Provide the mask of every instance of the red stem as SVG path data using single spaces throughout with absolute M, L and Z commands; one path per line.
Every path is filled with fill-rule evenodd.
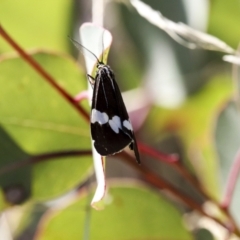
M 12 171 L 13 171 L 22 167 L 24 167 L 31 164 L 35 164 L 40 162 L 55 158 L 59 158 L 59 159 L 64 157 L 73 156 L 71 157 L 78 156 L 91 155 L 93 151 L 89 150 L 69 150 L 67 151 L 62 151 L 49 153 L 41 154 L 34 156 L 31 157 L 25 160 L 17 161 L 13 163 L 3 167 L 1 167 L 0 172 L 0 176 Z
M 36 70 L 36 72 L 40 75 L 51 85 L 78 111 L 85 119 L 85 120 L 89 121 L 89 114 L 76 102 L 72 96 L 68 94 L 65 90 L 58 85 L 52 76 L 47 73 L 37 62 L 20 47 L 7 33 L 0 24 L 0 35 L 16 50 L 19 54 L 32 68 Z
M 235 157 L 229 173 L 227 182 L 225 191 L 221 205 L 224 209 L 228 209 L 232 200 L 235 187 L 239 176 L 240 168 L 240 151 L 239 149 Z
M 179 159 L 178 155 L 174 154 L 166 154 L 158 151 L 145 144 L 138 141 L 138 145 L 139 149 L 142 153 L 146 154 L 160 160 L 168 164 L 172 164 L 177 162 Z

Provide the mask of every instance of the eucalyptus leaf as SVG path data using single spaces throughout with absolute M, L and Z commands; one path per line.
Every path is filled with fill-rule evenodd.
M 56 239 L 62 240 L 67 239 L 75 240 L 79 239 L 83 239 L 83 236 L 89 236 L 89 239 L 114 239 L 118 240 L 127 239 L 172 239 L 185 240 L 192 239 L 191 234 L 184 228 L 180 213 L 163 197 L 155 192 L 138 185 L 133 184 L 129 182 L 127 187 L 125 184 L 112 187 L 105 201 L 109 201 L 109 205 L 102 211 L 97 211 L 86 208 L 89 204 L 89 199 L 86 195 L 82 193 L 78 200 L 74 203 L 66 208 L 58 211 L 49 212 L 44 219 L 44 224 L 40 225 L 38 230 L 40 234 L 37 236 L 36 240 L 45 239 L 45 240 Z
M 18 57 L 8 58 L 3 57 L 0 63 L 0 85 L 5 87 L 0 87 L 0 122 L 5 131 L 16 145 L 20 148 L 19 152 L 23 152 L 27 155 L 31 156 L 45 153 L 63 151 L 68 151 L 72 149 L 85 150 L 90 150 L 90 136 L 89 125 L 79 113 L 50 85 L 31 68 L 28 64 Z M 88 174 L 91 167 L 91 157 L 70 157 L 60 158 L 55 158 L 55 161 L 46 161 L 34 166 L 32 177 L 32 196 L 36 199 L 48 199 L 59 195 L 71 189 L 85 179 Z M 84 73 L 80 71 L 78 66 L 70 59 L 56 54 L 39 52 L 32 56 L 53 76 L 57 83 L 73 96 L 84 89 L 86 85 L 86 79 Z M 21 154 L 17 154 L 14 158 L 21 159 Z M 12 154 L 13 148 L 9 148 L 8 154 Z

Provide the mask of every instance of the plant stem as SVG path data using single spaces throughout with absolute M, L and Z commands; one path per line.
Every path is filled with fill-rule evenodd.
M 34 156 L 22 161 L 18 161 L 4 167 L 1 167 L 0 172 L 0 176 L 15 170 L 26 166 L 31 164 L 35 164 L 41 162 L 46 161 L 50 159 L 67 157 L 72 156 L 70 157 L 90 155 L 92 154 L 92 151 L 90 150 L 70 150 L 66 151 L 53 152 L 49 153 L 41 154 Z
M 228 178 L 226 187 L 223 199 L 221 204 L 223 208 L 228 209 L 232 200 L 233 195 L 236 184 L 239 176 L 240 170 L 240 151 L 239 149 L 236 155 L 232 165 L 231 168 Z

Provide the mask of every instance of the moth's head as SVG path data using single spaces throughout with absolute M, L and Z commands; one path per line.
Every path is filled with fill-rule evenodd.
M 98 61 L 97 64 L 97 68 L 100 69 L 106 66 L 102 61 Z

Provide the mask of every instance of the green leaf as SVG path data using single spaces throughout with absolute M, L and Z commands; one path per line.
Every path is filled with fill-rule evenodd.
M 50 0 L 52 1 L 44 0 L 34 2 L 30 0 L 22 0 L 21 2 L 17 1 L 16 2 L 6 1 L 0 1 L 0 22 L 2 25 L 17 42 L 24 48 L 42 47 L 54 50 L 68 51 L 69 41 L 67 37 L 69 34 L 69 29 L 70 19 L 72 15 L 71 13 L 73 2 L 66 0 Z M 0 38 L 0 52 L 11 51 L 13 50 L 5 41 Z
M 90 134 L 89 125 L 73 107 L 51 86 L 31 68 L 28 64 L 18 57 L 6 58 L 0 62 L 0 85 L 5 87 L 0 87 L 0 122 L 9 136 L 20 149 L 30 155 L 42 154 L 42 153 L 75 149 L 90 149 Z M 52 161 L 47 161 L 34 166 L 32 181 L 32 194 L 34 198 L 40 200 L 54 197 L 71 189 L 85 179 L 91 166 L 91 157 L 66 157 Z M 86 82 L 86 78 L 83 72 L 79 71 L 79 67 L 69 58 L 49 53 L 35 53 L 34 57 L 56 80 L 61 86 L 74 96 L 85 88 Z M 13 158 L 21 157 L 18 153 Z M 7 154 L 11 154 L 12 147 Z
M 90 205 L 89 198 L 84 194 L 81 195 L 78 201 L 61 211 L 51 212 L 44 219 L 45 221 L 40 230 L 40 234 L 37 239 L 51 240 L 54 239 L 69 239 L 73 240 L 82 239 L 84 235 L 89 234 L 90 239 L 113 239 L 117 240 L 130 239 L 172 239 L 185 240 L 192 239 L 191 236 L 183 226 L 180 213 L 162 196 L 141 186 L 135 186 L 130 183 L 128 187 L 124 186 L 110 188 L 110 194 L 106 198 L 112 202 L 102 211 L 97 211 L 90 208 L 91 213 L 86 211 L 86 207 Z M 86 221 L 90 216 L 90 222 Z M 89 230 L 89 232 L 84 232 Z
M 222 0 L 218 0 L 216 1 L 211 1 L 211 4 L 209 18 L 209 33 L 210 33 L 231 45 L 231 46 L 236 47 L 238 46 L 239 42 L 240 34 L 238 26 L 236 23 L 240 21 L 240 17 L 239 13 L 240 9 L 240 4 L 237 2 L 233 0 L 227 1 Z

